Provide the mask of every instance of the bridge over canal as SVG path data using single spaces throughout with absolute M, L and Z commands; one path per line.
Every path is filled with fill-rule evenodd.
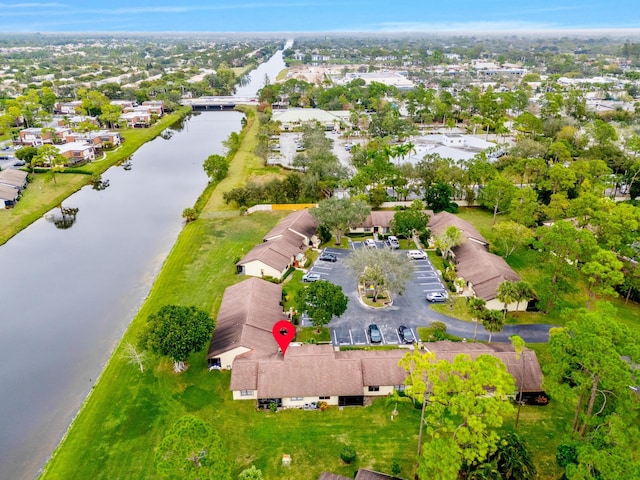
M 238 105 L 256 105 L 258 101 L 258 97 L 252 96 L 201 96 L 203 97 L 188 99 L 183 99 L 180 103 L 183 105 L 190 105 L 193 110 L 232 110 Z

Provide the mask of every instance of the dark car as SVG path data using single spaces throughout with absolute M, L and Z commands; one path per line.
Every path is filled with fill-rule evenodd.
M 336 262 L 337 260 L 337 256 L 334 254 L 328 252 L 324 252 L 319 256 L 319 260 L 323 261 Z
M 380 330 L 376 324 L 370 324 L 368 328 L 369 334 L 370 339 L 371 343 L 381 343 L 382 341 L 382 335 Z
M 408 327 L 404 326 L 400 326 L 398 329 L 398 334 L 401 341 L 406 344 L 411 344 L 415 342 L 414 336 L 412 332 Z

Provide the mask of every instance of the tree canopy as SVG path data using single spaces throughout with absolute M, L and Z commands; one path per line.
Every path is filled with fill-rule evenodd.
M 513 378 L 500 359 L 489 355 L 480 355 L 474 360 L 463 354 L 457 355 L 452 362 L 437 359 L 435 354 L 416 351 L 404 355 L 399 364 L 409 373 L 406 382 L 408 394 L 425 404 L 425 425 L 431 440 L 425 443 L 418 471 L 420 478 L 429 479 L 456 480 L 464 463 L 483 462 L 496 448 L 500 437 L 497 430 L 503 423 L 504 417 L 512 413 L 514 408 L 508 397 L 516 390 Z
M 329 229 L 336 236 L 336 244 L 340 244 L 343 233 L 350 228 L 362 223 L 370 212 L 370 207 L 364 202 L 360 200 L 352 200 L 348 198 L 337 198 L 333 197 L 319 202 L 317 208 L 310 210 L 311 215 L 322 225 Z
M 345 262 L 350 271 L 358 277 L 359 282 L 364 284 L 366 287 L 373 288 L 374 294 L 374 302 L 377 301 L 377 296 L 385 290 L 391 295 L 402 294 L 408 280 L 412 278 L 413 272 L 411 261 L 406 256 L 394 251 L 387 249 L 374 249 L 362 248 L 352 252 Z
M 343 292 L 341 287 L 324 280 L 318 280 L 310 284 L 302 293 L 301 308 L 307 312 L 313 324 L 318 330 L 323 326 L 329 323 L 334 315 L 338 317 L 342 315 L 346 310 L 349 298 Z
M 226 451 L 220 437 L 211 427 L 208 423 L 193 415 L 188 415 L 179 419 L 170 429 L 160 443 L 156 450 L 155 460 L 157 471 L 163 478 L 179 480 L 231 480 L 230 465 L 226 458 Z
M 159 311 L 148 316 L 146 325 L 140 333 L 139 340 L 141 345 L 155 353 L 169 357 L 175 362 L 184 362 L 188 356 L 204 347 L 210 341 L 215 322 L 208 313 L 193 306 L 164 305 Z

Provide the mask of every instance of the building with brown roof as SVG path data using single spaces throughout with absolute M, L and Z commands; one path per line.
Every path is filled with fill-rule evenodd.
M 390 395 L 395 390 L 404 391 L 404 384 L 407 374 L 398 364 L 401 358 L 407 353 L 406 349 L 378 351 L 359 350 L 345 351 L 335 351 L 332 345 L 308 345 L 292 344 L 284 356 L 271 349 L 263 354 L 238 356 L 233 363 L 231 387 L 235 399 L 257 399 L 259 408 L 267 408 L 271 402 L 286 408 L 303 408 L 323 401 L 329 405 L 350 406 L 363 406 L 367 399 Z M 526 349 L 518 356 L 511 345 L 488 345 L 473 343 L 444 341 L 424 344 L 424 352 L 434 352 L 437 359 L 452 361 L 458 354 L 465 354 L 473 358 L 483 355 L 491 355 L 503 361 L 516 384 L 523 393 L 541 393 L 542 373 L 534 351 Z
M 210 366 L 217 368 L 231 369 L 235 358 L 239 355 L 253 352 L 253 358 L 277 352 L 277 345 L 272 335 L 272 327 L 278 321 L 285 318 L 280 303 L 282 292 L 282 286 L 255 278 L 250 278 L 230 287 L 225 290 L 216 321 L 216 327 L 212 338 L 207 356 Z
M 466 241 L 453 249 L 457 273 L 466 281 L 467 286 L 474 295 L 485 300 L 488 309 L 502 310 L 505 304 L 498 300 L 496 296 L 498 285 L 505 281 L 519 281 L 520 277 L 513 270 L 502 257 L 493 254 L 488 251 L 488 242 L 470 223 L 448 212 L 439 212 L 431 217 L 428 226 L 435 235 L 439 234 L 451 226 L 456 226 L 461 232 Z M 509 311 L 526 310 L 527 302 L 514 302 L 506 306 Z
M 350 233 L 356 233 L 387 234 L 390 230 L 390 224 L 395 214 L 396 211 L 382 210 L 380 211 L 371 211 L 362 224 L 350 229 Z
M 242 258 L 236 265 L 238 273 L 258 277 L 268 276 L 280 279 L 284 276 L 288 269 L 298 265 L 302 265 L 306 262 L 305 251 L 311 245 L 317 244 L 318 240 L 315 235 L 317 223 L 306 209 L 290 214 L 280 222 L 263 238 L 263 243 L 257 245 Z
M 397 477 L 373 471 L 368 469 L 360 468 L 355 476 L 355 480 L 404 480 L 399 477 Z M 331 473 L 323 472 L 317 480 L 351 480 L 347 477 L 336 475 Z

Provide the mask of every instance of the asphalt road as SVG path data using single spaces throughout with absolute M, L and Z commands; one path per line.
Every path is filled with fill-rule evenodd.
M 329 248 L 325 249 L 337 256 L 338 262 L 316 261 L 310 271 L 320 274 L 322 278 L 342 287 L 344 292 L 350 299 L 346 312 L 340 318 L 334 317 L 328 326 L 334 345 L 366 345 L 371 343 L 368 333 L 368 325 L 374 323 L 379 327 L 383 338 L 382 344 L 397 345 L 401 342 L 397 332 L 399 326 L 403 325 L 409 327 L 417 338 L 417 326 L 429 326 L 434 320 L 447 324 L 447 333 L 464 338 L 488 341 L 489 334 L 480 323 L 476 324 L 455 319 L 433 311 L 425 297 L 428 291 L 444 291 L 440 276 L 429 260 L 412 260 L 414 272 L 413 278 L 407 285 L 404 294 L 393 299 L 393 305 L 379 309 L 369 307 L 361 303 L 357 291 L 357 278 L 346 267 L 344 261 L 353 250 L 346 250 Z M 505 325 L 501 332 L 492 334 L 492 342 L 508 342 L 511 335 L 518 334 L 528 343 L 548 342 L 550 325 Z M 352 248 L 364 248 L 361 242 L 353 242 Z M 384 242 L 378 241 L 377 248 L 384 248 Z M 407 250 L 399 250 L 397 254 L 405 254 Z M 303 325 L 309 324 L 303 318 Z

